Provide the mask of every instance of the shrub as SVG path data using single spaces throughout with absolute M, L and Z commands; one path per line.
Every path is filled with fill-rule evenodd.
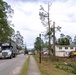
M 57 65 L 56 63 L 56 68 L 60 69 L 58 68 L 60 68 L 58 63 Z
M 76 65 L 74 66 L 73 67 L 72 73 L 76 74 Z

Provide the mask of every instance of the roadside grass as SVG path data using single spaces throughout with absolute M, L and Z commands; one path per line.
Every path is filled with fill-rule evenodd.
M 21 71 L 20 75 L 26 75 L 27 73 L 28 68 L 30 59 L 30 55 L 29 55 Z
M 74 67 L 69 66 L 71 65 L 69 60 L 72 60 L 72 63 L 75 64 L 76 61 L 76 59 L 71 59 L 72 58 L 68 59 L 68 58 L 59 58 L 59 57 L 56 58 L 55 59 L 53 57 L 50 58 L 49 57 L 48 55 L 42 55 L 42 60 L 41 63 L 39 63 L 39 55 L 34 55 L 34 57 L 39 67 L 40 70 L 41 72 L 41 75 L 68 75 L 69 74 L 69 75 L 76 75 L 76 68 Z M 67 62 L 67 64 L 65 62 Z M 74 63 L 73 62 L 74 62 Z M 68 64 L 68 65 L 67 64 Z

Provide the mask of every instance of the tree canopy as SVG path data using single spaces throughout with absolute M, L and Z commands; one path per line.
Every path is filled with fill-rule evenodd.
M 57 40 L 57 44 L 60 45 L 70 45 L 71 39 L 72 38 L 68 35 L 61 34 L 59 39 Z
M 10 37 L 13 31 L 11 30 L 14 29 L 10 27 L 10 23 L 8 19 L 8 18 L 12 16 L 13 10 L 10 5 L 7 4 L 9 3 L 4 2 L 6 1 L 0 0 L 0 41 L 7 41 L 9 39 L 9 35 Z

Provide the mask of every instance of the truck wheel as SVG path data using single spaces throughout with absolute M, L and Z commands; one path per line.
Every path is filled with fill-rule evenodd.
M 14 57 L 11 55 L 10 58 L 11 59 Z
M 14 53 L 13 57 L 15 58 L 16 56 Z
M 5 56 L 2 58 L 5 59 Z

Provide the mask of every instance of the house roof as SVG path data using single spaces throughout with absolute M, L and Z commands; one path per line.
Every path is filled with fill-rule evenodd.
M 56 45 L 54 46 L 61 47 L 76 47 L 76 45 Z

